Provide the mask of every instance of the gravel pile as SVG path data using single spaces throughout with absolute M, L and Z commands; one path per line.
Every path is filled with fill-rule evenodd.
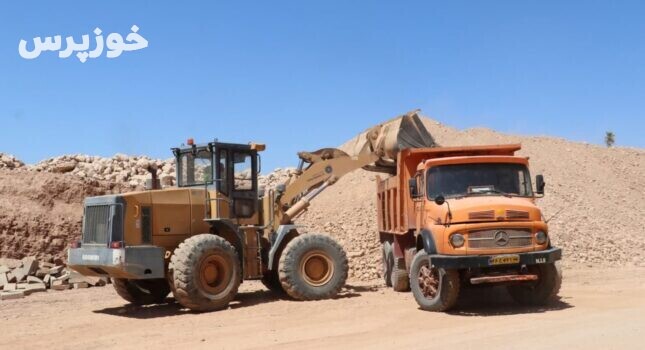
M 0 168 L 13 169 L 19 168 L 24 166 L 24 163 L 12 155 L 3 153 L 0 153 Z

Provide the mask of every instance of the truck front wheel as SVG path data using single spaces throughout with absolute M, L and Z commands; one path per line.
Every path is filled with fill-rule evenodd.
M 241 281 L 241 268 L 236 249 L 227 241 L 221 237 L 210 234 L 201 234 L 189 238 L 182 242 L 174 252 L 169 266 L 174 286 L 173 291 L 175 298 L 181 305 L 195 311 L 211 311 L 226 308 L 236 294 Z
M 560 267 L 554 263 L 529 266 L 529 272 L 538 274 L 538 280 L 535 282 L 508 286 L 507 289 L 513 299 L 520 304 L 525 305 L 545 305 L 556 297 L 561 285 L 562 279 L 562 273 Z
M 410 287 L 417 302 L 421 309 L 428 311 L 434 311 L 441 312 L 446 311 L 453 307 L 457 301 L 460 289 L 460 285 L 459 274 L 457 270 L 447 269 L 432 267 L 430 258 L 425 251 L 421 250 L 414 257 L 411 264 L 410 277 Z
M 113 281 L 113 285 L 118 295 L 130 303 L 138 305 L 145 305 L 159 303 L 163 303 L 170 292 L 170 287 L 168 281 L 165 279 L 145 279 L 141 280 L 123 279 L 115 278 Z
M 299 300 L 316 300 L 334 297 L 344 285 L 348 274 L 348 263 L 346 255 L 341 246 L 329 236 L 317 234 L 305 234 L 295 238 L 288 243 L 280 257 L 278 275 L 284 291 L 293 298 Z

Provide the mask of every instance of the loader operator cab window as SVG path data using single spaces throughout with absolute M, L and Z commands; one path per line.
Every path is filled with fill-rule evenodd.
M 178 166 L 179 174 L 179 186 L 192 186 L 203 185 L 212 183 L 212 156 L 210 152 L 204 149 L 201 149 L 194 154 L 191 152 L 185 152 L 181 154 L 178 160 L 179 162 Z
M 492 196 L 506 195 L 526 197 L 533 196 L 529 173 L 526 165 L 513 163 L 474 163 L 470 164 L 459 164 L 441 165 L 430 168 L 427 172 L 427 193 L 430 200 L 440 195 L 447 198 L 456 197 L 494 195 Z
M 252 163 L 252 159 L 250 154 L 246 153 L 242 153 L 234 152 L 234 162 L 233 166 L 234 176 L 234 187 L 236 191 L 253 190 Z

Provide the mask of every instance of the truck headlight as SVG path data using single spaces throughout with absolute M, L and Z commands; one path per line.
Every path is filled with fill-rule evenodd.
M 458 248 L 463 246 L 465 242 L 464 236 L 461 234 L 457 233 L 450 235 L 450 242 L 453 247 Z
M 535 235 L 536 242 L 540 245 L 544 244 L 546 243 L 548 238 L 546 233 L 542 231 L 538 231 Z

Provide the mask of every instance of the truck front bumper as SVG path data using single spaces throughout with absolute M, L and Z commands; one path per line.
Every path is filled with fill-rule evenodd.
M 492 267 L 531 265 L 552 263 L 561 259 L 562 253 L 561 248 L 551 248 L 541 251 L 513 254 L 491 255 L 461 256 L 455 256 L 434 254 L 430 256 L 430 261 L 433 266 L 448 269 L 483 268 Z
M 79 248 L 70 248 L 68 251 L 68 265 L 71 269 L 75 270 L 84 275 L 91 276 L 108 276 L 116 278 L 137 279 L 144 279 L 165 278 L 164 248 L 152 246 L 136 246 L 117 249 L 113 249 L 103 246 L 84 246 Z

